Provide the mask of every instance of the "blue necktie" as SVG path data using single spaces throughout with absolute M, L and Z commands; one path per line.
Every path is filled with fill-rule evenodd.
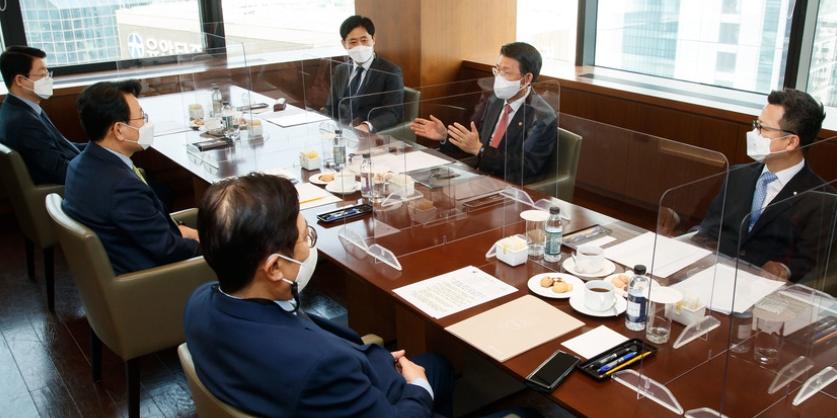
M 765 171 L 760 176 L 757 182 L 753 198 L 751 209 L 751 213 L 748 232 L 751 231 L 754 226 L 757 222 L 763 211 L 762 206 L 766 197 L 767 191 L 767 186 L 774 181 L 777 180 L 777 176 L 773 173 L 769 171 Z

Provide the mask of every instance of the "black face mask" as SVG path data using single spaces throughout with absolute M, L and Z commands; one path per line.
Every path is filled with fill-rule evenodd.
M 296 281 L 292 281 L 283 278 L 282 280 L 290 284 L 291 288 L 292 295 L 294 302 L 294 309 L 289 312 L 293 314 L 296 314 L 300 307 L 300 300 L 298 287 L 298 283 Z

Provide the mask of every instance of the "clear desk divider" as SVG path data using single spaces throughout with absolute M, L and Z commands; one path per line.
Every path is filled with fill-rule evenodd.
M 783 367 L 775 376 L 768 389 L 768 394 L 774 394 L 795 380 L 814 367 L 814 363 L 811 360 L 804 356 L 800 356 Z
M 711 408 L 705 407 L 694 409 L 685 412 L 685 417 L 690 418 L 730 418 L 725 415 Z
M 793 400 L 793 406 L 798 406 L 823 389 L 835 381 L 837 381 L 837 369 L 831 366 L 828 366 L 820 371 L 805 382 Z
M 710 315 L 708 315 L 700 318 L 684 328 L 678 335 L 673 344 L 673 349 L 678 349 L 693 341 L 705 336 L 705 335 L 719 327 L 721 324 L 720 320 Z
M 632 369 L 626 369 L 613 373 L 613 379 L 631 389 L 637 393 L 640 399 L 644 397 L 649 399 L 678 415 L 682 415 L 684 411 L 677 399 L 666 386 Z

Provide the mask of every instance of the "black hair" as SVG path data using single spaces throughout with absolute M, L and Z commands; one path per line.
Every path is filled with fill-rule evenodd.
M 340 31 L 341 39 L 345 40 L 349 33 L 356 28 L 360 26 L 364 27 L 369 34 L 374 38 L 375 32 L 375 27 L 371 19 L 367 17 L 358 15 L 354 15 L 344 20 L 340 27 Z
M 299 235 L 297 224 L 299 209 L 298 194 L 291 181 L 283 177 L 258 173 L 252 173 L 242 177 L 226 179 L 209 187 L 200 203 L 198 215 L 198 227 L 201 249 L 206 261 L 217 275 L 221 289 L 228 293 L 237 292 L 251 283 L 259 265 L 269 254 L 278 253 L 291 257 Z
M 0 71 L 7 89 L 12 86 L 14 79 L 17 75 L 22 75 L 28 78 L 32 65 L 34 59 L 38 58 L 42 59 L 46 57 L 46 53 L 42 50 L 35 48 L 24 46 L 9 46 L 0 56 Z
M 528 73 L 533 73 L 533 82 L 537 81 L 542 65 L 542 57 L 538 50 L 533 46 L 527 43 L 521 42 L 514 42 L 501 46 L 500 55 L 516 60 L 519 64 L 521 75 Z
M 768 96 L 768 103 L 774 105 L 779 105 L 783 107 L 784 112 L 779 124 L 782 130 L 796 133 L 800 140 L 801 147 L 806 147 L 815 141 L 826 115 L 822 104 L 817 102 L 810 94 L 799 90 L 788 88 L 781 90 L 773 90 Z
M 77 104 L 81 124 L 90 139 L 96 142 L 104 139 L 108 130 L 114 123 L 121 122 L 128 123 L 130 118 L 130 109 L 124 95 L 131 94 L 138 98 L 142 88 L 139 80 L 128 80 L 117 82 L 98 82 L 86 88 L 79 96 Z

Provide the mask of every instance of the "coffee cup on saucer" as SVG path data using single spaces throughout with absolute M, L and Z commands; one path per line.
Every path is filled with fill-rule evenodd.
M 576 252 L 573 256 L 574 264 L 574 270 L 583 274 L 592 274 L 601 271 L 604 266 L 605 260 L 602 247 L 595 245 L 585 244 L 580 246 L 579 246 Z
M 603 280 L 593 280 L 586 283 L 584 291 L 585 296 L 584 301 L 584 305 L 589 309 L 595 311 L 602 311 L 612 308 L 616 301 L 616 297 L 613 286 L 612 284 Z
M 205 127 L 207 131 L 215 131 L 221 129 L 222 125 L 221 123 L 221 119 L 216 117 L 211 117 L 213 118 L 207 118 L 205 121 Z

